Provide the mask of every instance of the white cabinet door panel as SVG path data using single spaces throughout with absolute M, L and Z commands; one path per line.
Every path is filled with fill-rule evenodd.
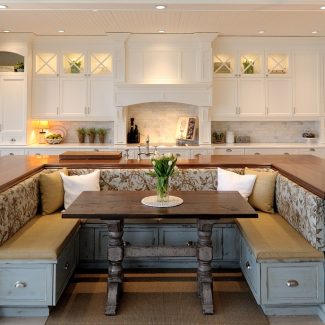
M 265 92 L 264 79 L 260 78 L 245 78 L 243 77 L 238 80 L 238 99 L 240 111 L 240 116 L 265 116 Z
M 218 116 L 236 116 L 237 98 L 237 78 L 215 78 L 213 85 L 213 99 L 212 116 L 212 120 L 217 119 Z
M 292 84 L 290 79 L 274 79 L 269 78 L 266 83 L 267 93 L 267 112 L 269 116 L 290 116 L 292 113 Z
M 305 52 L 301 53 L 294 53 L 295 89 L 294 93 L 295 95 L 295 115 L 299 116 L 318 115 L 319 113 L 319 93 L 318 89 L 319 85 L 318 80 L 318 72 L 319 66 L 318 62 L 319 58 L 317 53 L 309 52 Z
M 83 117 L 87 112 L 88 107 L 87 102 L 87 78 L 61 78 L 61 88 L 60 86 L 61 93 L 61 103 L 60 112 L 61 116 L 66 117 Z
M 96 78 L 91 78 L 89 82 L 89 86 L 90 90 L 89 92 L 90 98 L 89 102 L 90 106 L 89 113 L 90 116 L 106 117 L 110 117 L 114 120 L 114 115 L 113 92 L 113 83 L 112 79 Z
M 33 118 L 42 118 L 46 119 L 51 118 L 57 118 L 58 113 L 59 109 L 59 79 L 56 77 L 52 78 L 34 78 L 33 82 L 32 95 L 32 114 Z

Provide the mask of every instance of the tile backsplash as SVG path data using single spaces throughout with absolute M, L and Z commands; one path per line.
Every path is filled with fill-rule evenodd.
M 250 136 L 250 141 L 254 143 L 292 143 L 303 142 L 302 133 L 306 130 L 312 130 L 318 138 L 319 122 L 311 121 L 306 122 L 304 121 L 285 122 L 281 121 L 271 122 L 212 122 L 211 129 L 212 133 L 218 130 L 223 131 L 233 131 L 236 136 Z
M 95 121 L 97 122 L 83 121 L 49 121 L 50 132 L 52 130 L 63 128 L 66 130 L 66 136 L 63 141 L 66 143 L 78 143 L 77 129 L 82 127 L 87 128 L 95 127 L 96 128 L 103 128 L 108 130 L 105 142 L 110 144 L 114 143 L 114 122 L 103 122 Z M 88 137 L 86 136 L 85 142 L 88 143 Z M 97 143 L 99 142 L 98 138 L 97 136 L 95 142 Z
M 157 102 L 155 103 L 147 103 L 128 106 L 128 131 L 130 127 L 130 119 L 131 117 L 135 118 L 135 124 L 137 125 L 141 135 L 140 142 L 145 142 L 146 135 L 150 135 L 150 142 L 160 144 L 160 143 L 171 144 L 176 144 L 176 129 L 178 118 L 183 116 L 190 117 L 198 117 L 198 111 L 197 106 L 175 103 L 161 103 Z

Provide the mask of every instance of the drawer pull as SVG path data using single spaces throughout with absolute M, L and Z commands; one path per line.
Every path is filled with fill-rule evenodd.
M 284 152 L 284 155 L 291 155 L 287 152 Z
M 299 286 L 299 282 L 296 280 L 288 280 L 286 284 L 287 284 L 288 287 L 295 287 Z
M 248 270 L 252 269 L 251 268 L 251 266 L 249 262 L 247 261 L 245 265 Z
M 66 263 L 64 267 L 64 270 L 68 270 L 70 268 L 70 264 L 68 263 Z
M 259 152 L 255 152 L 254 155 L 260 155 L 260 153 Z
M 317 151 L 314 149 L 316 148 L 310 148 L 309 150 L 313 152 Z
M 232 152 L 232 149 L 226 149 L 226 152 Z
M 27 287 L 27 283 L 26 282 L 18 281 L 16 283 L 15 281 L 14 287 L 17 288 L 23 288 Z
M 188 241 L 186 244 L 186 246 L 191 247 L 195 246 L 195 243 L 192 241 Z

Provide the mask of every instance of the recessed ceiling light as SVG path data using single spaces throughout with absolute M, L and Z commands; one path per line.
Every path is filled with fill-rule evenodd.
M 318 34 L 318 32 L 319 31 L 315 30 L 310 33 L 314 34 Z
M 325 10 L 325 6 L 321 6 L 320 8 L 321 10 Z
M 162 10 L 167 8 L 167 6 L 163 5 L 157 5 L 154 7 L 158 10 Z
M 4 30 L 1 32 L 6 33 L 10 33 L 12 31 L 8 30 Z
M 159 30 L 159 33 L 165 33 L 165 30 Z
M 9 6 L 0 4 L 0 9 L 7 9 L 8 7 Z
M 258 31 L 259 34 L 264 34 L 266 32 L 263 30 Z
M 62 29 L 57 31 L 59 32 L 57 33 L 64 33 L 66 31 Z

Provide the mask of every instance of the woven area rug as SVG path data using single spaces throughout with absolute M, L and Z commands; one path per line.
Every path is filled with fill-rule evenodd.
M 64 293 L 56 307 L 52 310 L 48 319 L 45 325 L 97 325 L 101 324 L 138 325 L 177 325 L 198 325 L 202 324 L 227 325 L 268 325 L 268 319 L 264 315 L 262 311 L 255 301 L 249 290 L 232 292 L 220 291 L 214 292 L 215 315 L 202 315 L 200 302 L 195 292 L 186 289 L 186 285 L 184 280 L 173 284 L 165 281 L 153 283 L 143 283 L 139 281 L 131 284 L 130 292 L 125 292 L 122 298 L 120 308 L 117 316 L 104 316 L 104 309 L 106 294 L 103 289 L 107 284 L 100 279 L 99 283 L 93 280 L 93 282 L 88 284 L 88 289 L 76 290 L 76 284 L 71 284 L 68 290 Z M 186 292 L 163 292 L 167 290 L 156 290 L 160 285 L 170 287 L 184 287 Z M 151 286 L 155 292 L 148 292 Z M 191 283 L 193 289 L 195 287 L 195 283 Z

